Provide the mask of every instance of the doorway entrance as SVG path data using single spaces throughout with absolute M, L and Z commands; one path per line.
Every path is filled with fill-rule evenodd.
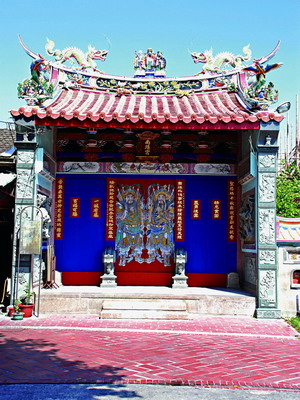
M 144 285 L 148 286 L 171 285 L 174 272 L 174 262 L 173 257 L 174 253 L 175 195 L 175 181 L 170 179 L 159 180 L 147 179 L 118 179 L 116 187 L 115 222 L 116 227 L 115 240 L 115 246 L 117 257 L 115 270 L 118 277 L 118 285 Z

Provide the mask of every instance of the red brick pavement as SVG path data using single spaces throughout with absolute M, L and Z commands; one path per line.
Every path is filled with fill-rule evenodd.
M 96 383 L 121 382 L 138 383 L 165 383 L 213 385 L 229 386 L 300 389 L 300 342 L 296 336 L 296 332 L 282 320 L 259 320 L 248 318 L 204 318 L 194 321 L 134 321 L 100 320 L 95 316 L 74 316 L 68 317 L 48 315 L 40 318 L 31 318 L 20 321 L 12 321 L 7 317 L 0 317 L 0 383 L 73 383 L 77 382 Z

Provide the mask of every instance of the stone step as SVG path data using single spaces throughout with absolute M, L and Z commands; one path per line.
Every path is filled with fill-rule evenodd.
M 185 320 L 189 319 L 188 313 L 183 311 L 176 311 L 152 310 L 114 310 L 112 309 L 110 310 L 101 311 L 100 315 L 100 319 L 153 319 L 158 320 L 156 319 L 163 320 Z
M 102 304 L 102 310 L 154 310 L 177 311 L 186 311 L 186 304 L 184 300 L 165 300 L 159 299 L 155 300 L 151 299 L 141 299 L 114 299 L 104 300 Z
M 236 315 L 253 317 L 256 306 L 255 296 L 239 291 L 231 291 L 219 289 L 197 288 L 180 289 L 176 290 L 169 288 L 151 288 L 147 290 L 144 288 L 122 288 L 124 287 L 103 290 L 99 287 L 91 288 L 62 287 L 54 290 L 44 289 L 41 291 L 40 314 L 46 314 L 57 313 L 92 314 L 99 315 L 101 312 L 103 318 L 132 318 L 177 319 L 195 319 L 207 315 L 233 316 Z

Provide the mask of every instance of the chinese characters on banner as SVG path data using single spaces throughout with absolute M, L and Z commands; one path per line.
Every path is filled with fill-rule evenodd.
M 221 219 L 221 200 L 219 199 L 213 199 L 212 202 L 212 219 Z
M 192 199 L 192 214 L 191 218 L 194 219 L 200 219 L 201 217 L 201 200 L 197 199 Z
M 176 180 L 176 191 L 175 195 L 176 203 L 176 211 L 175 240 L 178 241 L 184 241 L 184 216 L 185 198 L 184 200 L 185 192 L 185 184 L 184 180 Z
M 101 201 L 101 199 L 99 198 L 92 198 L 91 216 L 91 218 L 98 219 L 100 219 Z
M 64 202 L 64 178 L 58 178 L 56 181 L 56 192 L 55 213 L 54 234 L 54 239 L 57 240 L 62 240 L 63 238 L 63 224 Z
M 106 240 L 114 240 L 115 226 L 115 213 L 116 191 L 116 180 L 112 179 L 108 179 L 107 184 L 107 208 L 106 229 Z
M 148 138 L 145 142 L 145 155 L 150 155 L 151 151 L 151 143 L 149 139 Z
M 236 182 L 232 180 L 230 180 L 229 179 L 227 188 L 228 196 L 228 241 L 231 242 L 235 242 L 237 239 L 237 233 L 236 235 L 237 227 L 237 220 L 236 209 L 237 203 Z
M 80 198 L 76 198 L 78 197 L 74 198 L 71 198 L 71 202 L 70 215 L 71 218 L 79 218 L 80 216 Z

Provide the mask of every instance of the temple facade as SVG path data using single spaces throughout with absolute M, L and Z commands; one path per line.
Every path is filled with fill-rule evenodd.
M 178 78 L 166 78 L 167 63 L 161 51 L 137 51 L 134 60 L 134 77 L 107 75 L 98 70 L 95 60 L 105 60 L 108 51 L 90 48 L 86 54 L 73 47 L 59 51 L 49 39 L 46 45 L 47 59 L 28 49 L 20 39 L 21 44 L 32 60 L 30 77 L 19 84 L 18 94 L 27 104 L 11 112 L 17 128 L 17 183 L 15 213 L 15 249 L 22 229 L 22 218 L 33 220 L 37 213 L 27 210 L 38 208 L 42 216 L 42 254 L 21 254 L 20 261 L 15 251 L 12 275 L 16 285 L 22 286 L 31 279 L 36 282 L 37 265 L 45 264 L 44 285 L 55 285 L 58 272 L 63 285 L 91 285 L 158 286 L 218 287 L 240 286 L 257 297 L 257 317 L 272 318 L 280 316 L 277 300 L 276 210 L 275 212 L 277 143 L 280 122 L 284 117 L 272 106 L 278 95 L 271 82 L 267 82 L 266 73 L 282 64 L 265 65 L 277 52 L 279 45 L 267 56 L 251 62 L 251 50 L 246 46 L 241 57 L 226 52 L 213 57 L 211 52 L 191 53 L 193 61 L 204 64 L 197 75 Z M 105 262 L 105 256 L 111 256 L 109 263 Z

